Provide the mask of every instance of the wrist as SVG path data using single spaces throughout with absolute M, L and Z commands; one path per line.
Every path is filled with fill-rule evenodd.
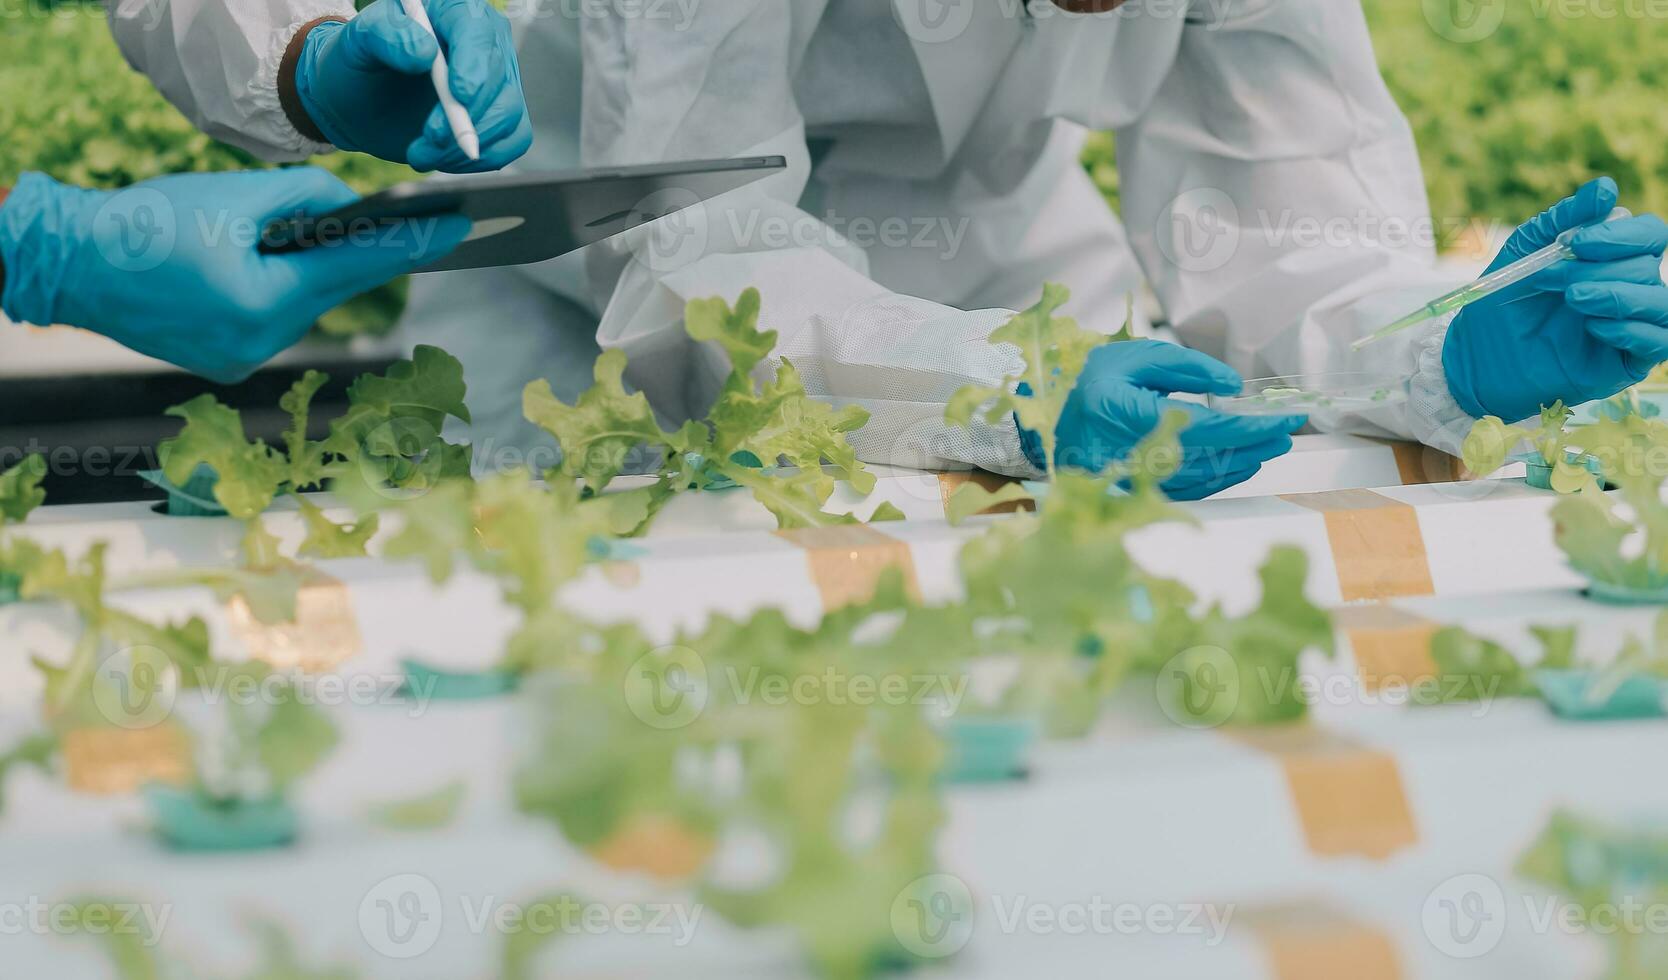
M 334 143 L 317 121 L 318 110 L 310 95 L 311 66 L 317 58 L 319 47 L 345 26 L 346 21 L 338 17 L 325 16 L 304 24 L 296 33 L 280 61 L 277 86 L 280 105 L 290 122 L 305 138 L 318 143 Z
M 0 265 L 6 272 L 0 288 L 0 309 L 13 321 L 45 326 L 65 321 L 59 308 L 66 281 L 74 270 L 76 255 L 87 237 L 91 211 L 104 193 L 67 186 L 38 173 L 25 173 L 0 207 Z

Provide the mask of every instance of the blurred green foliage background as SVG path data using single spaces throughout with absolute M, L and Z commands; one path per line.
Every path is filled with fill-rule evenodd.
M 1361 0 L 1372 28 L 1380 69 L 1417 136 L 1434 215 L 1441 219 L 1485 219 L 1515 225 L 1562 198 L 1593 177 L 1609 174 L 1620 183 L 1624 204 L 1637 212 L 1668 213 L 1668 60 L 1668 18 L 1645 16 L 1661 6 L 1617 0 L 1504 0 L 1504 19 L 1491 35 L 1469 44 L 1446 39 L 1432 27 L 1426 13 L 1480 0 Z M 1085 161 L 1099 184 L 1116 200 L 1117 180 L 1111 137 L 1099 136 L 1090 145 Z
M 1668 60 L 1668 20 L 1638 15 L 1653 9 L 1647 4 L 1510 0 L 1498 31 L 1475 44 L 1446 40 L 1427 22 L 1426 9 L 1476 0 L 1362 0 L 1371 22 L 1381 69 L 1418 136 L 1434 213 L 1443 218 L 1481 218 L 1516 224 L 1597 174 L 1610 173 L 1622 184 L 1625 203 L 1636 210 L 1668 213 Z M 34 0 L 0 24 L 0 185 L 31 168 L 86 186 L 115 187 L 165 173 L 259 166 L 259 161 L 199 134 L 120 58 L 98 7 L 83 0 Z M 387 327 L 403 301 L 403 285 L 381 291 L 326 320 L 327 332 L 344 334 Z M 358 155 L 339 154 L 317 161 L 364 191 L 412 176 L 407 169 Z M 1117 178 L 1111 137 L 1100 136 L 1089 147 L 1085 163 L 1116 204 Z

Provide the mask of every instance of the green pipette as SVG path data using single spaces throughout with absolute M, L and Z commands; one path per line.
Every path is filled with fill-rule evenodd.
M 1562 261 L 1577 258 L 1570 244 L 1574 237 L 1590 225 L 1565 231 L 1550 245 L 1473 282 L 1436 299 L 1417 310 L 1354 342 L 1351 349 L 1358 350 L 1409 328 L 1456 311 L 1518 283 Z M 1605 220 L 1609 221 L 1632 216 L 1626 209 L 1618 208 Z

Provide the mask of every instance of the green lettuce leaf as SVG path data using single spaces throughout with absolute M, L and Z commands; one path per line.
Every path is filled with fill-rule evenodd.
M 328 380 L 328 375 L 309 369 L 280 399 L 280 409 L 289 414 L 292 420 L 282 435 L 287 452 L 288 472 L 285 480 L 291 489 L 298 491 L 317 486 L 325 477 L 325 449 L 323 444 L 310 441 L 307 436 L 312 399 Z
M 1505 465 L 1506 459 L 1512 448 L 1523 440 L 1522 434 L 1496 417 L 1491 416 L 1478 420 L 1462 443 L 1462 459 L 1470 472 L 1479 477 L 1485 477 L 1497 471 Z
M 368 818 L 373 824 L 390 829 L 404 831 L 421 831 L 439 829 L 452 823 L 467 793 L 467 783 L 459 779 L 432 792 L 408 799 L 377 804 L 370 808 Z
M 1053 465 L 1056 427 L 1066 402 L 1091 351 L 1107 342 L 1108 337 L 1081 329 L 1074 319 L 1053 317 L 1053 313 L 1070 299 L 1070 291 L 1064 286 L 1046 283 L 1039 304 L 1021 313 L 990 335 L 991 343 L 1016 345 L 1026 365 L 1022 373 L 1006 378 L 1000 387 L 966 387 L 955 393 L 946 408 L 946 420 L 953 425 L 967 425 L 981 409 L 986 422 L 996 425 L 1013 413 L 1022 427 L 1040 435 L 1049 467 Z M 1015 391 L 1021 383 L 1029 386 L 1030 396 L 1022 396 Z
M 10 769 L 21 766 L 29 766 L 43 772 L 49 770 L 58 751 L 58 738 L 49 732 L 38 732 L 24 737 L 0 755 L 0 814 L 5 810 L 5 782 Z
M 563 453 L 560 473 L 583 480 L 592 490 L 601 491 L 624 470 L 628 454 L 641 445 L 657 447 L 674 445 L 674 438 L 660 428 L 647 398 L 640 392 L 627 394 L 622 383 L 627 357 L 620 351 L 604 351 L 594 365 L 594 384 L 570 407 L 555 397 L 547 381 L 539 380 L 528 385 L 522 397 L 526 418 L 555 436 Z
M 322 559 L 366 557 L 368 542 L 377 532 L 379 525 L 378 515 L 371 514 L 350 525 L 339 525 L 330 520 L 321 509 L 304 497 L 297 495 L 296 500 L 306 528 L 306 535 L 299 548 L 299 554 Z
M 332 422 L 322 450 L 339 458 L 330 473 L 336 480 L 355 480 L 373 488 L 388 486 L 423 491 L 445 480 L 469 478 L 471 448 L 447 442 L 441 435 L 447 418 L 470 422 L 462 364 L 441 349 L 418 345 L 411 360 L 397 362 L 382 375 L 363 375 L 348 389 L 349 409 Z
M 945 509 L 947 521 L 952 525 L 958 526 L 974 516 L 983 514 L 996 507 L 1013 502 L 1034 501 L 1032 493 L 1019 483 L 1005 483 L 992 492 L 976 483 L 970 482 L 959 487 L 952 495 Z
M 9 523 L 22 523 L 34 509 L 44 503 L 45 493 L 40 484 L 47 472 L 46 459 L 37 453 L 23 458 L 19 463 L 0 473 L 0 526 Z
M 1633 527 L 1618 516 L 1609 497 L 1592 485 L 1576 494 L 1561 497 L 1551 510 L 1555 541 L 1576 570 L 1598 581 L 1634 588 L 1651 588 L 1662 583 L 1648 555 L 1624 556 L 1624 544 L 1633 534 Z
M 382 548 L 383 557 L 392 560 L 416 560 L 422 563 L 431 581 L 437 585 L 445 583 L 452 575 L 457 556 L 466 553 L 475 542 L 473 511 L 473 485 L 466 481 L 447 481 L 420 496 L 401 501 L 393 509 L 398 515 L 398 530 L 390 536 Z
M 905 513 L 890 501 L 886 501 L 877 506 L 869 518 L 869 524 L 903 521 L 907 519 Z
M 212 468 L 217 476 L 213 496 L 232 518 L 250 520 L 269 506 L 290 473 L 286 461 L 262 441 L 247 439 L 239 412 L 218 402 L 212 395 L 204 394 L 183 404 L 169 408 L 166 413 L 186 420 L 180 434 L 159 444 L 158 450 L 164 475 L 174 485 L 184 487 L 200 464 Z
M 292 686 L 283 684 L 265 721 L 255 734 L 254 747 L 261 765 L 270 777 L 274 792 L 281 795 L 299 779 L 314 769 L 336 746 L 339 736 L 334 724 L 316 707 L 301 699 Z
M 722 298 L 699 299 L 688 302 L 685 313 L 685 328 L 688 335 L 697 341 L 718 343 L 728 354 L 732 367 L 730 382 L 733 386 L 752 388 L 748 379 L 756 366 L 774 350 L 779 336 L 775 331 L 761 332 L 756 328 L 761 310 L 761 295 L 755 287 L 742 292 L 733 310 Z
M 1439 670 L 1440 681 L 1435 693 L 1440 702 L 1457 702 L 1487 700 L 1497 697 L 1521 697 L 1535 695 L 1536 689 L 1529 671 L 1503 646 L 1457 627 L 1450 627 L 1435 633 L 1431 643 L 1431 655 Z

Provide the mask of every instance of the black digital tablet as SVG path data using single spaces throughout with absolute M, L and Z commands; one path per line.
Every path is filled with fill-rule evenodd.
M 468 238 L 443 259 L 417 271 L 432 272 L 535 263 L 559 256 L 656 220 L 784 170 L 786 158 L 773 156 L 529 174 L 497 174 L 463 177 L 440 177 L 400 184 L 324 215 L 276 221 L 263 230 L 261 249 L 267 252 L 294 251 L 377 231 L 397 222 L 454 213 L 469 217 L 474 225 Z

